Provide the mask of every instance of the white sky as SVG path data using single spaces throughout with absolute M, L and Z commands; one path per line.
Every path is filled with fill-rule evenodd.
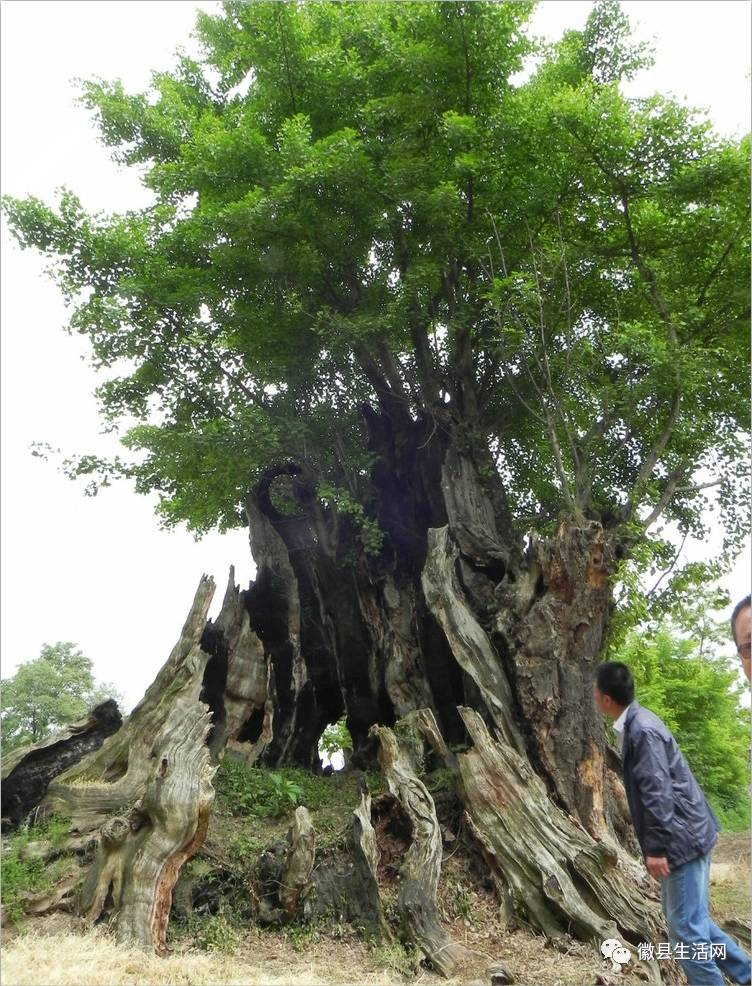
M 129 709 L 141 696 L 175 643 L 202 572 L 213 574 L 218 584 L 212 614 L 221 600 L 230 563 L 236 566 L 236 580 L 245 586 L 254 572 L 245 530 L 206 537 L 197 544 L 185 530 L 160 531 L 150 501 L 120 484 L 91 499 L 57 472 L 55 466 L 29 456 L 30 442 L 45 441 L 68 452 L 113 451 L 113 437 L 101 436 L 92 392 L 98 380 L 83 361 L 86 345 L 62 332 L 68 315 L 53 284 L 43 275 L 44 263 L 36 254 L 19 250 L 2 229 L 2 675 L 9 676 L 19 662 L 36 657 L 42 644 L 71 639 L 93 660 L 96 677 L 113 682 L 125 696 Z M 169 68 L 178 45 L 188 46 L 196 8 L 215 10 L 218 4 L 155 0 L 72 2 L 68 0 L 4 0 L 0 5 L 2 91 L 0 161 L 3 192 L 15 196 L 34 195 L 53 202 L 57 186 L 69 186 L 90 210 L 118 211 L 143 205 L 149 200 L 134 174 L 117 168 L 98 144 L 86 111 L 75 104 L 74 77 L 121 78 L 129 91 L 146 89 L 151 71 Z M 679 2 L 634 1 L 621 4 L 638 28 L 638 37 L 656 41 L 657 65 L 630 86 L 631 95 L 668 91 L 696 106 L 707 107 L 718 130 L 739 136 L 750 124 L 749 49 L 751 5 L 745 0 L 699 0 Z M 583 26 L 590 3 L 543 0 L 534 17 L 533 28 L 554 40 L 566 28 Z M 749 591 L 749 549 L 724 583 L 734 599 Z M 708 544 L 688 546 L 693 558 L 706 557 L 720 538 L 717 532 Z

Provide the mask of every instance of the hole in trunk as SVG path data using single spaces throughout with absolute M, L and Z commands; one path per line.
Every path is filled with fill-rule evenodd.
M 346 723 L 346 719 L 343 717 L 335 723 L 328 724 L 319 739 L 317 746 L 324 773 L 329 773 L 343 770 L 350 760 L 353 746 L 352 739 Z
M 226 712 L 224 704 L 224 694 L 227 680 L 228 660 L 227 648 L 222 631 L 209 620 L 201 637 L 200 645 L 203 650 L 211 656 L 204 670 L 200 700 L 208 705 L 212 713 L 212 724 L 206 740 L 209 745 L 217 726 L 226 720 Z
M 412 842 L 413 834 L 412 822 L 397 799 L 392 795 L 387 793 L 375 798 L 372 803 L 371 818 L 375 833 L 375 837 L 380 856 L 377 874 L 378 881 L 388 884 L 396 882 L 403 859 Z
M 241 743 L 244 742 L 256 743 L 260 737 L 264 722 L 264 709 L 260 708 L 255 710 L 241 728 L 237 737 L 237 742 Z

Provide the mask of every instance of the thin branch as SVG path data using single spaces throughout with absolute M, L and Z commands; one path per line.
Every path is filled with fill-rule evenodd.
M 685 464 L 676 470 L 669 479 L 663 493 L 655 507 L 648 517 L 643 523 L 643 529 L 646 531 L 661 515 L 670 503 L 678 488 L 681 482 L 689 472 L 691 468 L 690 464 Z
M 673 396 L 671 407 L 668 418 L 661 432 L 642 465 L 635 484 L 637 488 L 649 478 L 659 459 L 666 447 L 672 435 L 679 413 L 681 397 L 680 392 L 676 391 Z
M 696 305 L 699 307 L 704 304 L 706 294 L 715 279 L 720 273 L 727 258 L 734 246 L 738 242 L 737 237 L 744 228 L 746 221 L 743 221 L 737 228 L 732 239 L 727 245 L 716 264 L 714 266 L 703 285 L 697 298 Z
M 682 541 L 670 565 L 661 575 L 653 586 L 646 595 L 646 599 L 651 597 L 656 591 L 663 580 L 674 568 L 678 560 L 686 542 L 688 534 L 686 532 Z
M 542 290 L 537 265 L 532 237 L 528 224 L 525 222 L 528 233 L 528 237 L 538 300 L 544 374 L 548 385 L 548 389 L 564 428 L 572 454 L 576 473 L 580 473 L 581 465 L 576 443 L 569 422 L 568 417 L 558 398 L 553 382 L 547 352 L 547 342 L 545 332 L 545 319 Z M 540 363 L 536 357 L 536 362 Z

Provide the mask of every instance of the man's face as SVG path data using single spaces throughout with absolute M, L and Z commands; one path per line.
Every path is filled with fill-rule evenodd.
M 737 615 L 735 623 L 735 635 L 737 643 L 737 648 L 741 658 L 743 668 L 748 680 L 751 680 L 751 649 L 752 627 L 752 607 L 746 605 Z
M 593 694 L 596 705 L 601 713 L 612 719 L 617 719 L 623 708 L 617 705 L 611 697 L 604 694 L 598 687 L 595 682 L 593 685 Z

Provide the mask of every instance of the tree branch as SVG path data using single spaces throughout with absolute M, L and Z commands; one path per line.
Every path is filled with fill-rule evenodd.
M 668 481 L 663 493 L 655 507 L 648 517 L 643 523 L 643 529 L 646 531 L 662 514 L 670 503 L 677 490 L 681 482 L 691 470 L 691 465 L 685 463 L 674 471 Z

